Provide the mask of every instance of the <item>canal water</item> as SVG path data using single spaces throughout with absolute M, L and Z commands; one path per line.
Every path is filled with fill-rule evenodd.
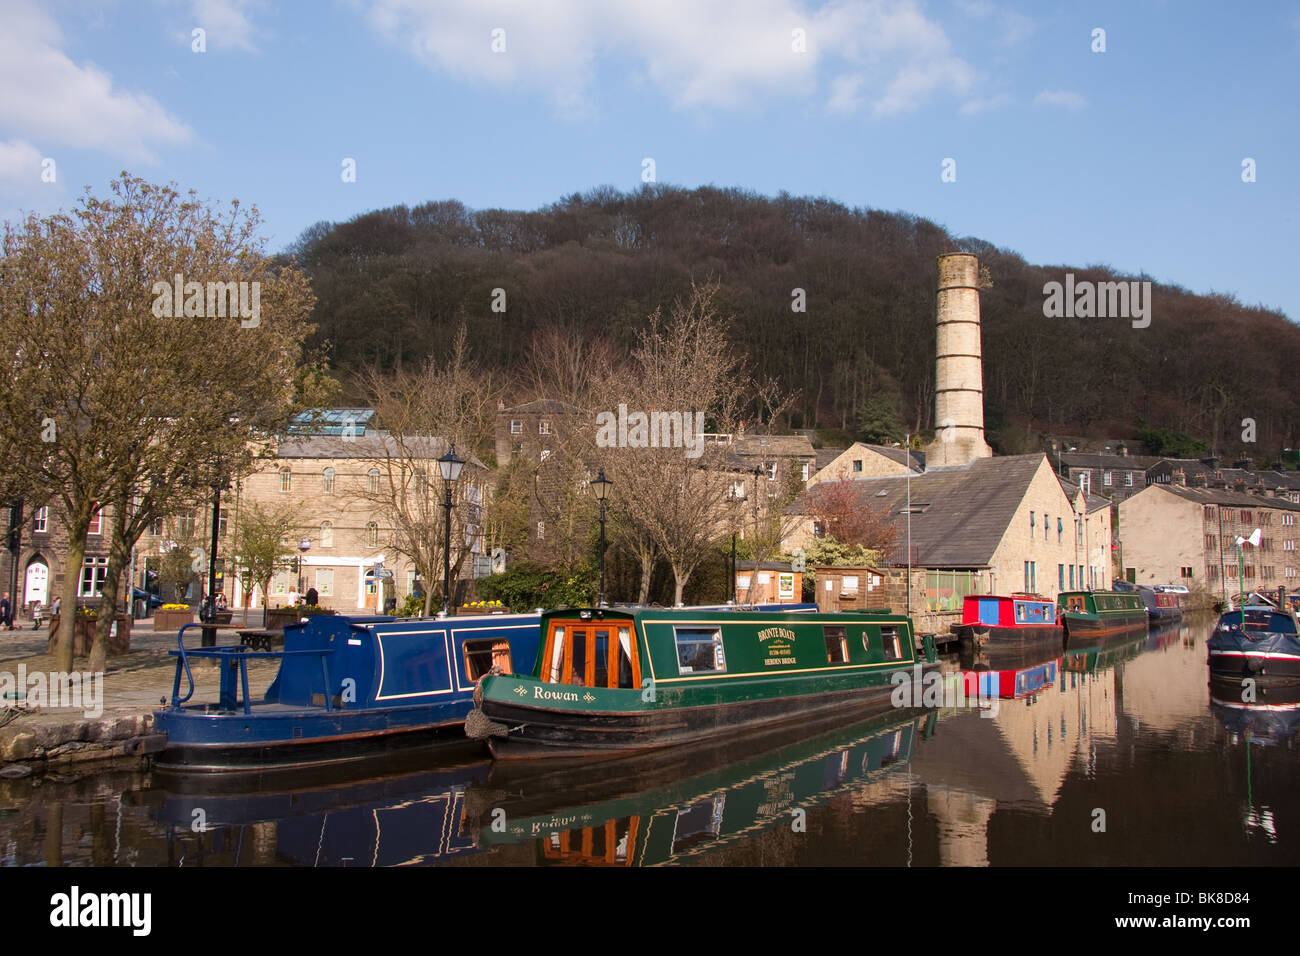
M 412 755 L 345 776 L 338 771 L 257 783 L 134 772 L 0 780 L 0 866 L 141 866 L 644 865 L 1122 865 L 1126 866 L 1293 865 L 1300 862 L 1300 693 L 1257 689 L 1253 702 L 1242 703 L 1242 688 L 1209 686 L 1205 645 L 1213 620 L 1197 622 L 1054 657 L 944 659 L 949 688 L 977 686 L 959 674 L 983 669 L 980 687 L 1012 696 L 918 701 L 930 706 L 812 735 L 792 733 L 703 752 L 553 770 L 498 768 L 477 757 L 435 767 L 426 755 Z

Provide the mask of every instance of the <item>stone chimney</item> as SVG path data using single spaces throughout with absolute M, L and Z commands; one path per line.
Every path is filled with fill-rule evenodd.
M 972 254 L 954 253 L 938 257 L 938 275 L 935 416 L 936 439 L 925 449 L 928 465 L 963 466 L 978 458 L 993 457 L 984 437 L 981 338 L 978 258 Z
M 1121 457 L 1128 457 L 1128 449 L 1126 444 L 1121 443 L 1118 447 L 1118 451 Z
M 1171 474 L 1172 485 L 1183 487 L 1187 486 L 1187 479 L 1186 474 L 1183 468 L 1179 467 L 1173 470 Z

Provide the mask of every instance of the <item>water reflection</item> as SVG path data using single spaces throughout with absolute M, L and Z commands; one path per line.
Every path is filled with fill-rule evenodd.
M 337 770 L 256 780 L 113 772 L 0 781 L 0 865 L 320 866 L 453 865 L 1060 865 L 1282 865 L 1300 862 L 1300 761 L 1300 690 L 1260 685 L 1253 700 L 1244 700 L 1241 685 L 1209 685 L 1205 646 L 1213 620 L 1189 622 L 1065 653 L 990 653 L 947 661 L 948 679 L 979 689 L 979 704 L 890 714 L 851 725 L 806 725 L 707 749 L 674 749 L 642 758 L 565 767 L 494 766 L 479 754 L 451 765 L 415 753 L 345 777 Z

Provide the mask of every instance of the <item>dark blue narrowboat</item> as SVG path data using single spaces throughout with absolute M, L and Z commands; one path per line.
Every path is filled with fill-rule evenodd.
M 1245 606 L 1222 614 L 1213 633 L 1207 642 L 1208 662 L 1212 677 L 1225 679 L 1266 678 L 1288 681 L 1300 681 L 1300 634 L 1295 613 L 1288 607 L 1279 609 L 1271 605 L 1262 604 Z
M 1147 610 L 1149 618 L 1152 623 L 1162 623 L 1178 621 L 1182 618 L 1182 605 L 1179 593 L 1159 588 L 1154 588 L 1146 586 L 1137 586 L 1137 592 Z
M 161 770 L 238 771 L 298 768 L 351 761 L 411 746 L 458 743 L 468 746 L 463 729 L 477 681 L 488 673 L 528 673 L 536 667 L 540 631 L 538 614 L 499 614 L 416 619 L 372 617 L 315 616 L 285 627 L 283 651 L 256 651 L 244 644 L 186 649 L 185 633 L 199 625 L 187 625 L 179 634 L 174 688 L 170 705 L 155 712 L 155 731 L 166 738 L 155 764 Z M 215 661 L 221 675 L 217 702 L 189 703 L 195 691 L 191 663 Z M 279 671 L 261 699 L 254 699 L 249 690 L 249 663 L 264 659 L 279 660 Z

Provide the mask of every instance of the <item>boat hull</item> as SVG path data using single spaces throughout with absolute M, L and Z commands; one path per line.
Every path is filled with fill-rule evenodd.
M 1232 680 L 1255 678 L 1289 681 L 1300 681 L 1300 635 L 1295 634 L 1294 623 L 1289 614 L 1271 612 L 1267 609 L 1247 608 L 1243 614 L 1246 627 L 1237 621 L 1237 612 L 1230 612 L 1222 616 L 1218 625 L 1206 644 L 1208 664 L 1213 678 Z M 1262 626 L 1254 626 L 1254 620 L 1259 620 Z
M 463 735 L 465 705 L 457 716 L 447 715 L 445 706 L 434 708 L 417 707 L 371 711 L 261 715 L 158 712 L 157 729 L 168 736 L 167 746 L 153 764 L 158 770 L 202 773 L 275 770 L 352 763 L 418 747 L 441 747 L 459 745 L 482 749 Z
M 892 683 L 836 691 L 814 690 L 804 694 L 667 709 L 601 713 L 513 706 L 504 701 L 486 699 L 481 707 L 485 717 L 510 728 L 509 736 L 488 738 L 493 757 L 503 760 L 527 759 L 586 758 L 602 754 L 611 756 L 706 741 L 832 715 L 844 717 L 847 722 L 893 711 Z
M 980 624 L 953 624 L 950 629 L 958 638 L 961 643 L 979 647 L 983 646 L 1009 648 L 1031 646 L 1042 646 L 1045 650 L 1054 644 L 1063 647 L 1065 630 L 1058 624 L 1043 624 L 1008 626 Z
M 1072 647 L 1089 640 L 1128 635 L 1145 631 L 1149 623 L 1147 612 L 1143 609 L 1104 615 L 1080 614 L 1070 612 L 1062 613 L 1061 620 L 1066 632 L 1066 640 Z

